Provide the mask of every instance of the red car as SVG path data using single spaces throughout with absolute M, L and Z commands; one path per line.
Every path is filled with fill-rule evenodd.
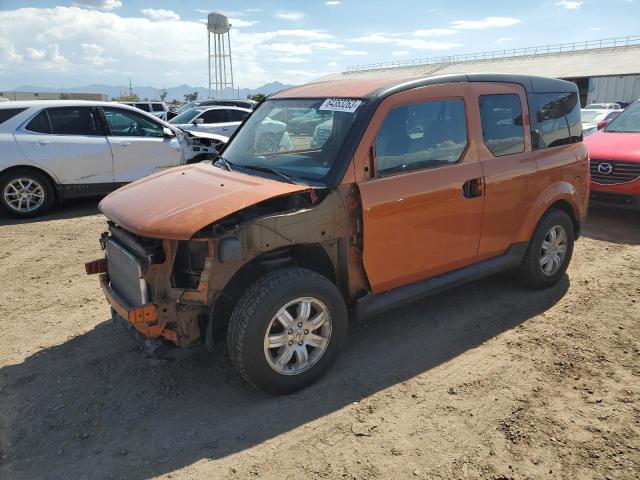
M 591 161 L 590 165 L 591 181 L 591 204 L 601 204 L 616 205 L 640 211 L 640 100 L 625 109 L 619 116 L 612 120 L 597 132 L 585 138 L 584 142 L 587 146 Z

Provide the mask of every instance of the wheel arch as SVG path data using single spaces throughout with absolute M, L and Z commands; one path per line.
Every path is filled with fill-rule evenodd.
M 528 242 L 531 238 L 537 226 L 546 213 L 552 209 L 559 209 L 565 212 L 570 217 L 573 224 L 576 238 L 578 237 L 581 227 L 579 205 L 579 195 L 574 186 L 570 182 L 563 181 L 552 184 L 541 192 L 527 213 L 520 229 L 516 237 L 515 242 Z
M 323 245 L 316 243 L 300 244 L 279 248 L 264 252 L 247 262 L 235 272 L 222 290 L 221 294 L 217 297 L 212 307 L 210 316 L 216 327 L 226 324 L 236 303 L 245 291 L 260 277 L 269 272 L 286 267 L 297 266 L 311 270 L 325 277 L 333 283 L 337 284 L 337 276 L 336 267 L 328 251 Z

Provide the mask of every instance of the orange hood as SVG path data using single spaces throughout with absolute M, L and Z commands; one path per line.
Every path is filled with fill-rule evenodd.
M 142 179 L 119 189 L 106 197 L 100 202 L 99 209 L 111 220 L 127 230 L 141 236 L 166 239 L 187 240 L 202 228 L 235 212 L 273 197 L 301 191 L 308 190 L 308 186 L 291 184 L 237 172 L 230 172 L 208 164 L 195 164 L 170 169 Z

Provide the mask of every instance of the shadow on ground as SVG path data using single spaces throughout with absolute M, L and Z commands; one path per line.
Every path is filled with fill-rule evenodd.
M 625 210 L 613 207 L 600 207 L 590 206 L 587 218 L 582 230 L 582 234 L 586 237 L 596 240 L 602 240 L 616 243 L 632 245 L 640 245 L 640 212 Z
M 252 447 L 433 368 L 549 309 L 562 298 L 570 285 L 567 275 L 554 288 L 536 292 L 516 285 L 508 276 L 496 276 L 452 290 L 353 327 L 341 356 L 326 377 L 308 389 L 288 397 L 269 397 L 246 386 L 229 366 L 222 342 L 214 355 L 200 351 L 185 359 L 154 366 L 143 358 L 125 332 L 107 320 L 85 334 L 32 355 L 22 363 L 0 368 L 0 478 L 115 478 L 144 479 L 170 472 L 203 459 L 219 459 Z
M 98 204 L 102 197 L 98 198 L 90 198 L 67 201 L 62 204 L 55 204 L 50 211 L 44 215 L 33 218 L 20 219 L 11 216 L 0 209 L 0 226 L 51 221 L 94 215 L 98 213 Z

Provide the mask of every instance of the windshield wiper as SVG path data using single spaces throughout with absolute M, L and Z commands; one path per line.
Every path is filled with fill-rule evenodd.
M 213 162 L 214 165 L 217 165 L 218 163 L 219 162 L 223 164 L 225 169 L 229 171 L 233 171 L 231 167 L 232 164 L 225 157 L 219 154 Z
M 260 165 L 242 165 L 243 168 L 274 174 L 279 176 L 289 183 L 296 184 L 296 182 L 288 175 L 274 168 Z

